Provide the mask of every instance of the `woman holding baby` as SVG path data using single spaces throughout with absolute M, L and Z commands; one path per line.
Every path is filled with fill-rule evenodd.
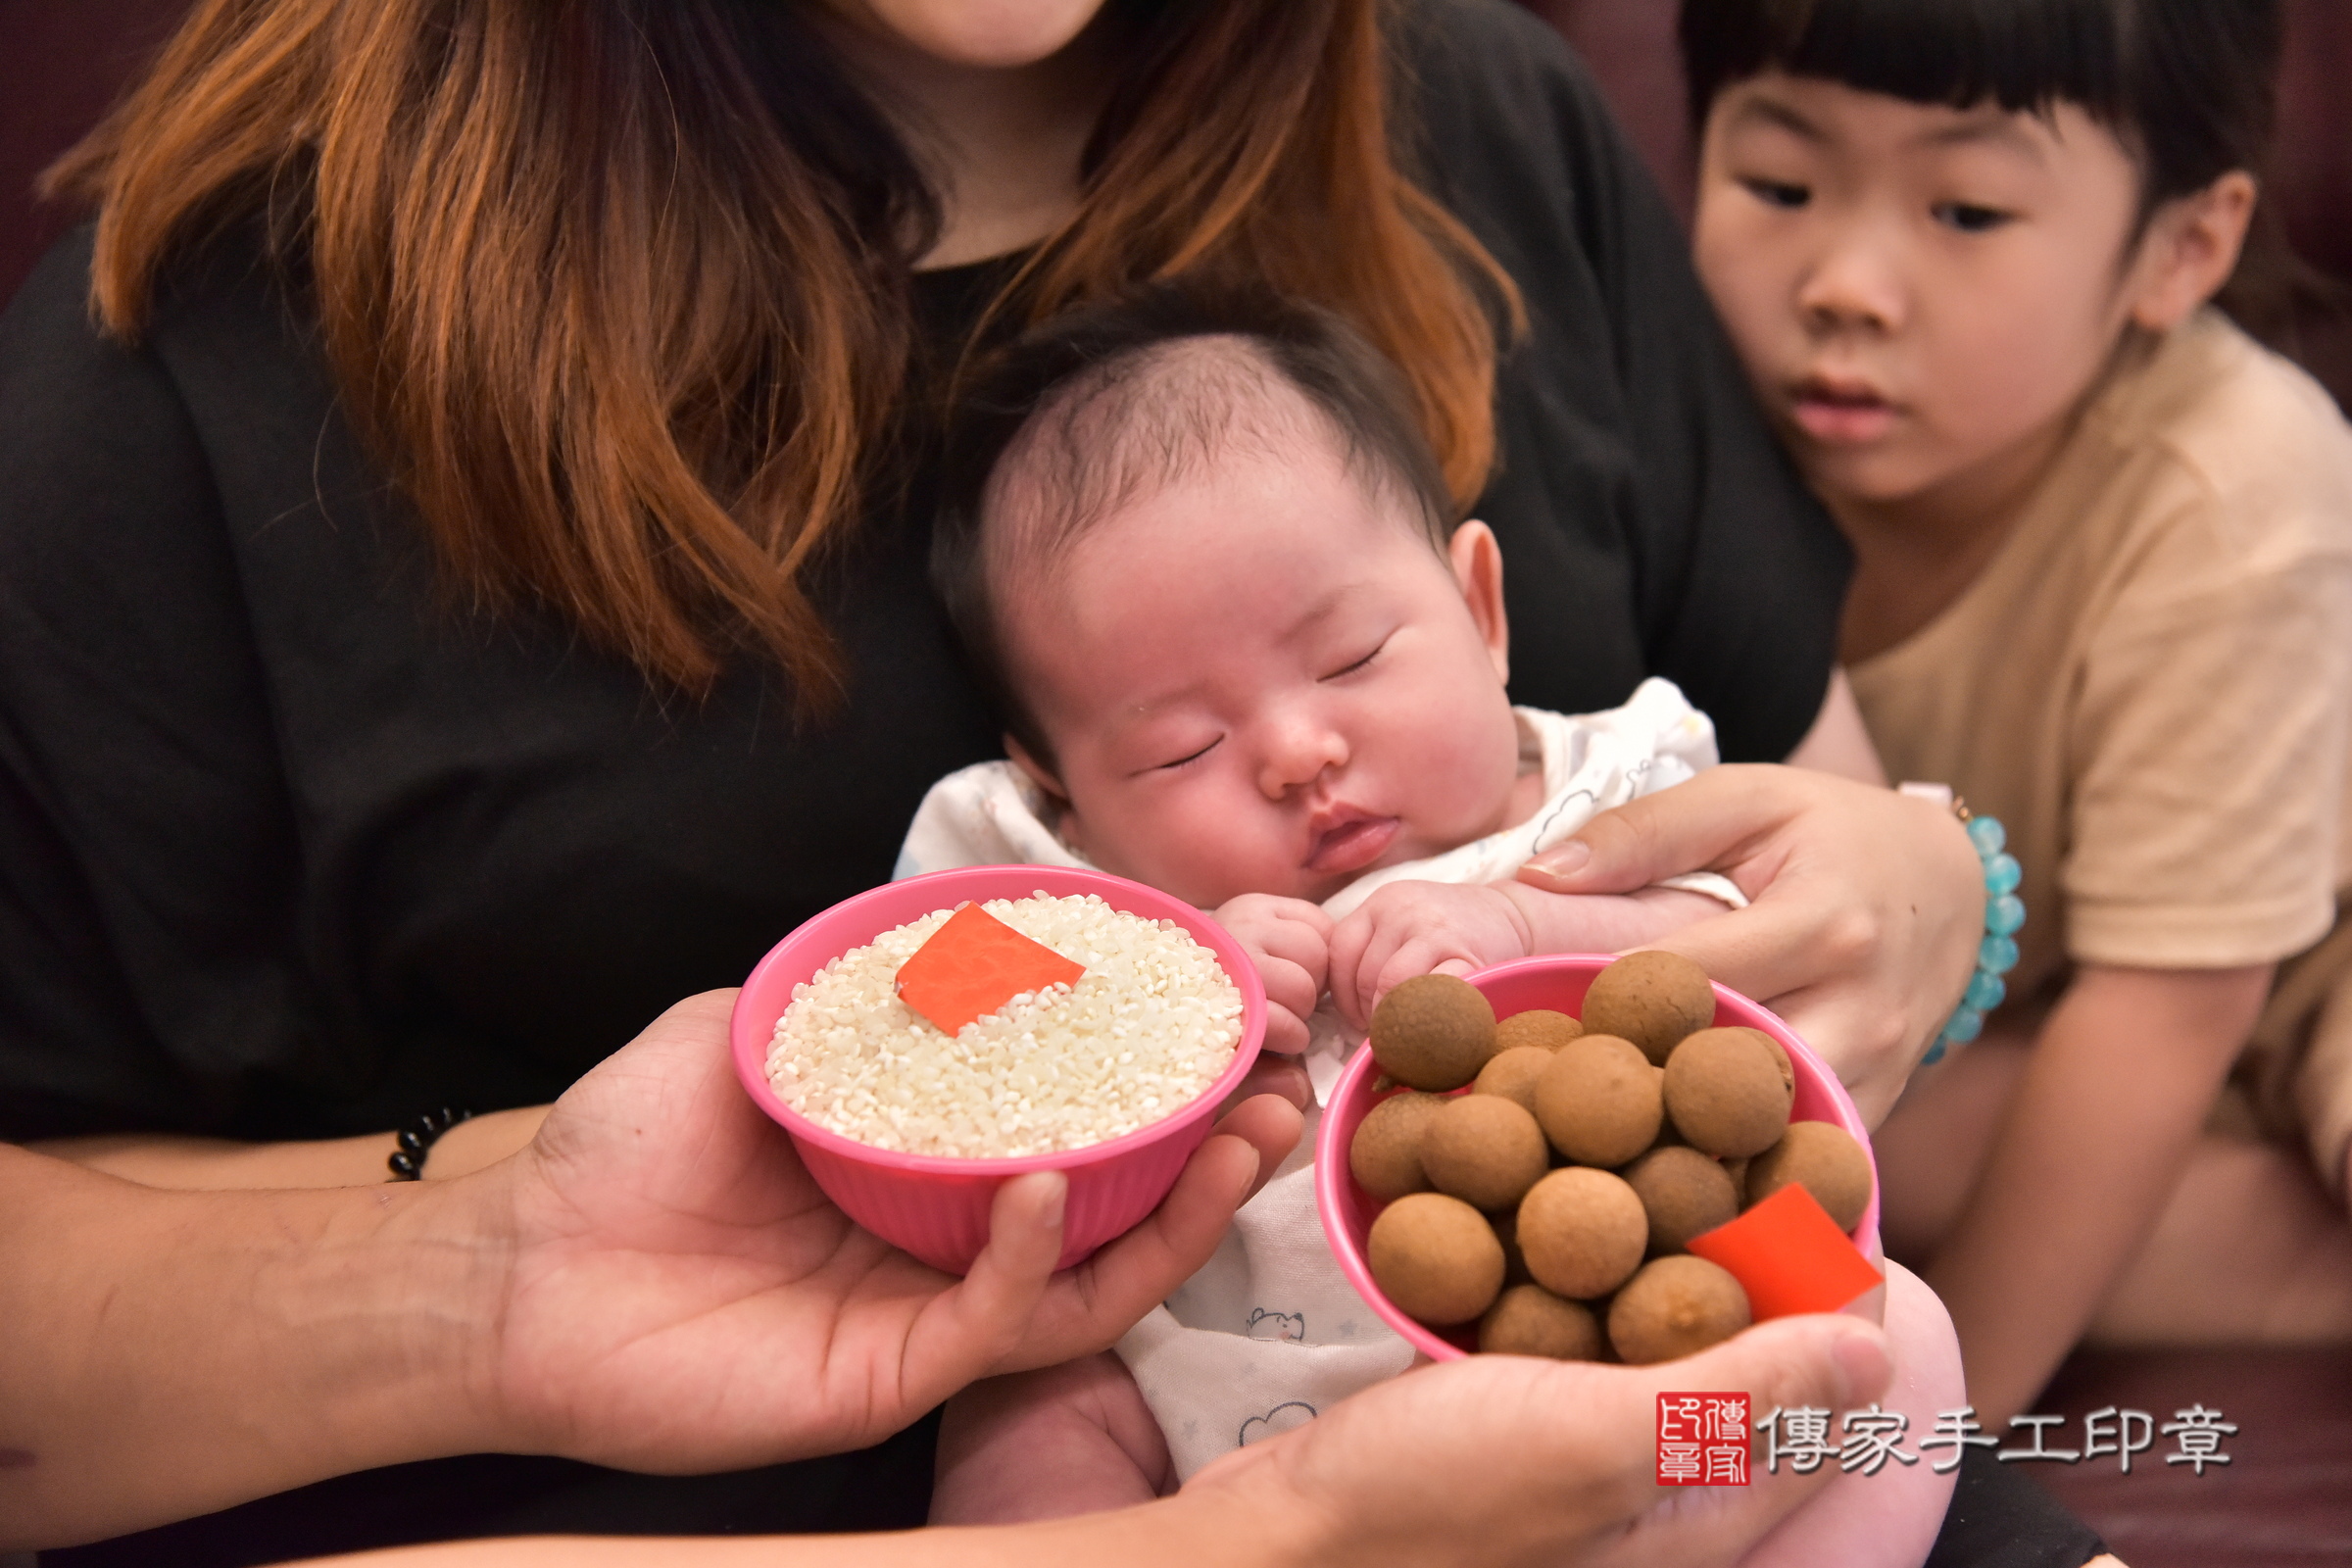
M 574 1186 L 634 1148 L 708 1149 L 732 1112 L 697 1100 L 710 1017 L 686 1007 L 548 1115 L 551 1101 L 679 997 L 730 983 L 799 919 L 882 878 L 924 788 L 1000 746 L 925 578 L 939 393 L 967 355 L 1032 322 L 1159 275 L 1241 276 L 1335 312 L 1397 366 L 1454 505 L 1486 520 L 1506 560 L 1514 700 L 1583 713 L 1664 674 L 1713 718 L 1725 760 L 1876 770 L 1831 666 L 1845 557 L 1756 417 L 1665 216 L 1557 41 L 1522 16 L 1456 3 L 926 5 L 921 0 L 501 7 L 474 0 L 207 0 L 131 98 L 59 172 L 99 220 L 49 258 L 0 328 L 0 837 L 20 847 L 0 887 L 0 1131 L 53 1156 L 8 1155 L 24 1213 L 74 1213 L 43 1298 L 64 1310 L 106 1257 L 165 1257 L 191 1226 L 329 1238 L 373 1212 L 394 1128 L 444 1103 L 474 1109 L 393 1203 L 460 1254 L 605 1259 L 615 1312 L 659 1291 Z M 810 1530 L 919 1523 L 930 1466 L 925 1409 L 969 1377 L 1099 1349 L 1186 1273 L 1297 1122 L 1267 1099 L 1240 1107 L 1145 1240 L 1076 1283 L 1035 1277 L 1051 1195 L 1007 1198 L 1004 1273 L 952 1290 L 814 1208 L 816 1274 L 936 1308 L 927 1370 L 849 1419 L 725 1437 L 650 1425 L 643 1393 L 520 1425 L 352 1414 L 372 1442 L 211 1443 L 214 1480 L 189 1492 L 71 1485 L 44 1534 L 80 1541 L 342 1476 L 122 1548 L 235 1559 L 414 1538 L 368 1521 L 437 1509 L 426 1532 Z M 1608 896 L 1709 868 L 1753 900 L 1673 940 L 1821 1043 L 1871 1116 L 1883 1113 L 1967 975 L 1980 909 L 1975 857 L 1951 819 L 1882 789 L 1780 769 L 1728 768 L 1601 819 L 1546 858 L 1557 890 Z M 1229 1497 L 1274 1483 L 1351 1508 L 1333 1475 L 1402 1476 L 1430 1434 L 1481 1411 L 1572 1463 L 1649 1443 L 1646 1409 L 1619 1384 L 1576 1432 L 1539 1402 L 1507 1418 L 1448 1368 L 1228 1472 Z M 408 1317 L 346 1313 L 336 1377 L 484 1300 L 429 1270 L 398 1274 Z M 862 1324 L 884 1349 L 915 1346 L 919 1304 L 875 1330 L 871 1298 L 774 1284 L 793 1334 Z M 1725 1376 L 1875 1380 L 1819 1333 L 1758 1337 Z M 315 1312 L 387 1284 L 364 1242 L 272 1265 L 349 1268 L 302 1288 Z M 192 1264 L 180 1272 L 183 1346 L 244 1289 Z M 1384 1493 L 1393 1539 L 1458 1525 L 1459 1496 Z M 736 1474 L 667 1482 L 556 1462 L 431 1458 L 492 1449 Z M 584 1214 L 572 1252 L 531 1251 L 514 1228 L 531 1205 Z M 1554 1544 L 1646 1508 L 1616 1476 Z M 1760 1533 L 1783 1500 L 1691 1537 L 1701 1561 Z M 198 1426 L 223 1391 L 168 1381 L 164 1425 Z M 220 1367 L 285 1379 L 313 1371 L 293 1346 Z M 1557 1490 L 1533 1470 L 1500 1472 L 1495 1509 Z M 901 1433 L 833 1466 L 743 1471 Z M 704 1191 L 676 1211 L 720 1227 L 742 1216 Z M 789 1189 L 775 1140 L 739 1156 Z M 68 1451 L 117 1451 L 104 1414 Z M 1236 1520 L 1192 1501 L 1204 1545 Z

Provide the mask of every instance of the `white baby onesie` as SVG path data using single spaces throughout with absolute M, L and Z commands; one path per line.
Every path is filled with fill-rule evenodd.
M 1312 1155 L 1320 1108 L 1359 1038 L 1325 1003 L 1312 1019 L 1305 1064 L 1314 1091 L 1300 1144 L 1259 1194 L 1243 1208 L 1210 1261 L 1118 1342 L 1117 1348 L 1158 1420 L 1182 1479 L 1234 1447 L 1299 1425 L 1342 1397 L 1408 1368 L 1414 1353 L 1348 1286 L 1325 1241 L 1314 1200 Z M 1689 779 L 1717 760 L 1712 725 L 1669 681 L 1651 677 L 1621 708 L 1582 716 L 1517 708 L 1523 765 L 1542 768 L 1545 800 L 1527 821 L 1441 855 L 1365 874 L 1324 903 L 1335 919 L 1352 911 L 1379 887 L 1405 879 L 1468 884 L 1500 881 L 1605 809 Z M 894 875 L 902 877 L 966 865 L 1016 863 L 1091 866 L 1053 832 L 1047 797 L 1008 761 L 967 766 L 933 785 L 915 815 Z M 1741 906 L 1746 901 L 1726 877 L 1696 872 L 1665 882 Z

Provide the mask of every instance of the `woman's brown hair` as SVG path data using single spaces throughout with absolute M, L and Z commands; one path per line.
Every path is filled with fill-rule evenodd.
M 660 681 L 703 691 L 737 646 L 766 651 L 789 671 L 804 714 L 839 701 L 841 661 L 810 593 L 811 570 L 850 531 L 879 440 L 899 414 L 915 351 L 906 279 L 938 231 L 940 207 L 911 155 L 798 8 L 771 0 L 202 0 L 148 76 L 48 180 L 98 205 L 93 307 L 109 330 L 135 337 L 174 252 L 226 222 L 266 214 L 281 252 L 304 263 L 329 361 L 353 423 L 414 501 L 449 580 L 488 607 L 541 600 Z M 1447 481 L 1466 503 L 1493 463 L 1492 387 L 1498 333 L 1518 321 L 1516 291 L 1467 232 L 1393 162 L 1382 0 L 1112 0 L 1099 25 L 1125 29 L 1125 72 L 1083 157 L 1081 209 L 1026 264 L 995 308 L 1028 321 L 1144 278 L 1242 274 L 1342 313 L 1404 369 Z

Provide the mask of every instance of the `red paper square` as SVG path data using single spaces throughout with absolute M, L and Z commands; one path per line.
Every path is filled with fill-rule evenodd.
M 1054 984 L 1074 984 L 1085 973 L 1084 967 L 1018 932 L 973 904 L 965 903 L 901 966 L 896 977 L 898 993 L 910 1008 L 951 1036 L 979 1017 L 998 1012 L 1012 997 Z
M 1883 1277 L 1803 1186 L 1791 1182 L 1731 1222 L 1690 1240 L 1687 1250 L 1731 1271 L 1747 1294 L 1754 1322 L 1799 1313 L 1837 1310 L 1883 1282 Z

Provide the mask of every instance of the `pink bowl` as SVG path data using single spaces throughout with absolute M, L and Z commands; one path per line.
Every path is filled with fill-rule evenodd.
M 1365 1252 L 1368 1231 L 1384 1203 L 1365 1193 L 1351 1177 L 1348 1151 L 1356 1128 L 1380 1096 L 1371 1091 L 1379 1070 L 1368 1049 L 1358 1051 L 1344 1069 L 1323 1114 L 1316 1149 L 1316 1188 L 1319 1213 L 1330 1243 L 1349 1283 L 1391 1327 L 1429 1357 L 1442 1360 L 1461 1357 L 1475 1347 L 1476 1323 L 1440 1331 L 1421 1325 L 1391 1304 L 1372 1278 Z M 1849 1133 L 1870 1152 L 1868 1130 L 1835 1073 L 1779 1018 L 1764 1006 L 1717 984 L 1716 1026 L 1751 1025 L 1768 1033 L 1788 1050 L 1795 1076 L 1791 1120 L 1828 1120 Z M 1540 1007 L 1578 1016 L 1593 975 L 1613 960 L 1610 956 L 1559 955 L 1511 961 L 1466 977 L 1487 997 L 1498 1019 Z M 1875 1181 L 1873 1194 L 1853 1236 L 1866 1254 L 1878 1257 L 1880 1206 Z
M 755 1102 L 789 1132 L 805 1165 L 825 1194 L 862 1227 L 937 1268 L 961 1274 L 985 1247 L 993 1193 L 1004 1180 L 1033 1171 L 1061 1170 L 1068 1178 L 1064 1249 L 1056 1267 L 1068 1267 L 1139 1222 L 1164 1198 L 1192 1153 L 1206 1139 L 1215 1110 L 1251 1066 L 1263 1040 L 1266 1006 L 1261 980 L 1244 949 L 1206 915 L 1183 902 L 1139 883 L 1094 871 L 1032 865 L 952 869 L 887 884 L 843 902 L 805 922 L 768 953 L 745 982 L 732 1011 L 730 1034 L 737 1075 Z M 1028 897 L 1041 891 L 1054 896 L 1100 895 L 1111 907 L 1146 918 L 1172 920 L 1212 952 L 1243 994 L 1243 1034 L 1232 1064 L 1202 1096 L 1173 1114 L 1119 1139 L 1078 1150 L 1015 1158 L 961 1158 L 895 1152 L 866 1146 L 816 1125 L 789 1108 L 769 1085 L 765 1067 L 776 1022 L 792 1000 L 793 989 L 842 954 L 915 918 L 965 902 Z

